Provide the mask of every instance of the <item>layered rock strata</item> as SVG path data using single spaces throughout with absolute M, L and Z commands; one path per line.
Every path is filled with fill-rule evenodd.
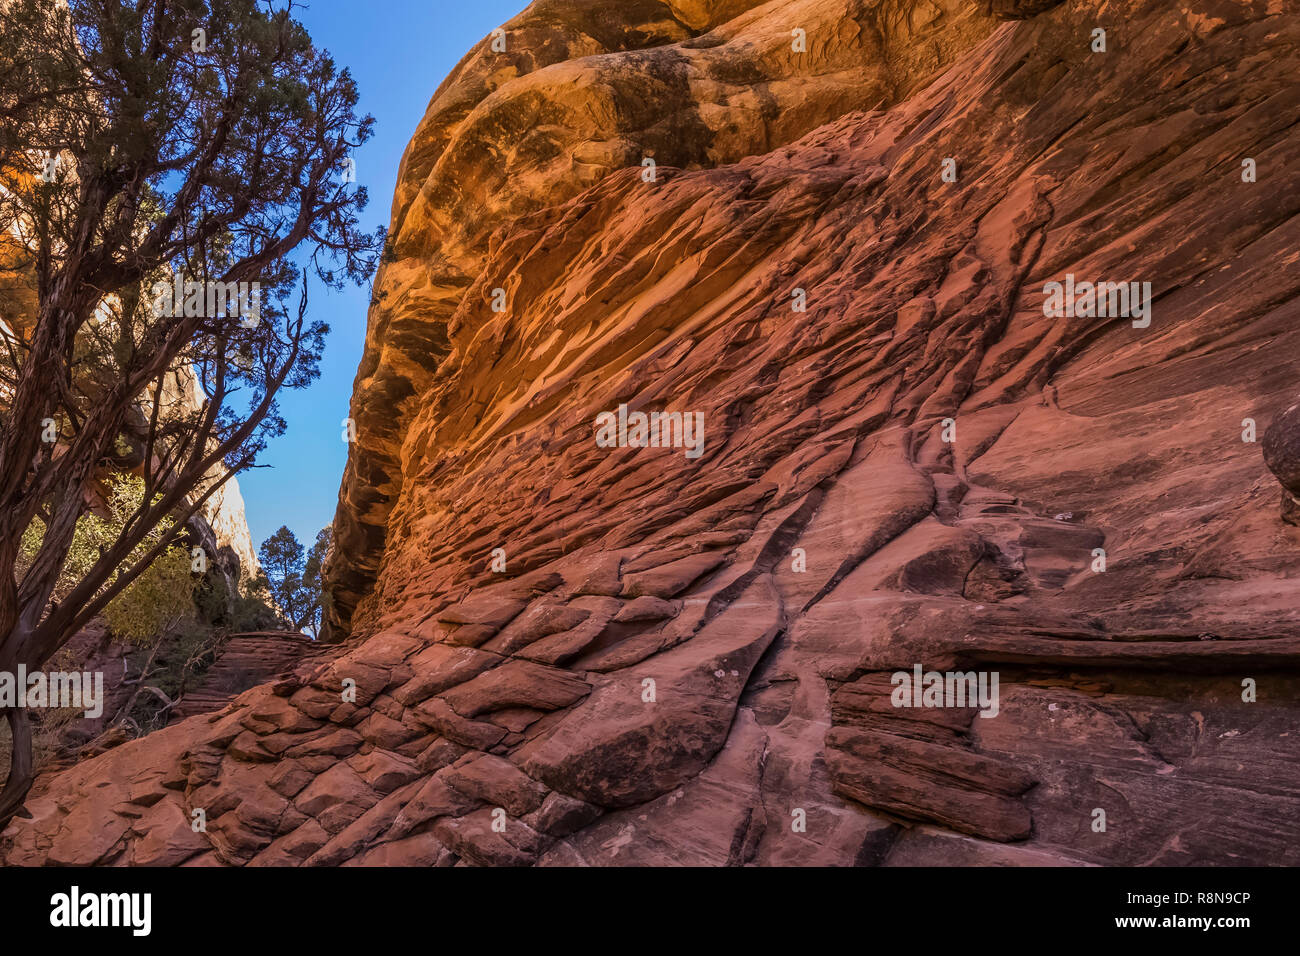
M 1278 515 L 1278 484 L 1254 438 L 1296 401 L 1300 348 L 1299 18 L 1279 0 L 1075 2 L 551 2 L 536 4 L 505 28 L 505 53 L 480 44 L 440 88 L 405 157 L 393 212 L 393 256 L 379 278 L 352 411 L 359 429 L 335 524 L 333 657 L 61 774 L 6 835 L 9 863 L 340 864 L 1156 865 L 1299 862 L 1300 531 Z M 690 447 L 600 447 L 596 423 L 620 413 L 681 413 L 704 427 Z M 999 677 L 995 702 L 900 707 L 899 681 L 917 669 Z M 1139 283 L 1125 314 L 1045 314 L 1051 283 Z

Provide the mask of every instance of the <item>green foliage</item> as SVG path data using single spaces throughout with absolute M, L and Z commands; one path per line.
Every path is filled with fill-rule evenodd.
M 372 134 L 373 118 L 357 114 L 357 85 L 295 18 L 297 0 L 181 0 L 167 4 L 90 0 L 0 0 L 0 292 L 7 321 L 0 355 L 0 463 L 10 495 L 0 519 L 0 581 L 20 577 L 21 609 L 0 588 L 0 617 L 39 633 L 11 637 L 38 656 L 47 656 L 109 603 L 102 577 L 118 560 L 75 563 L 82 574 L 62 574 L 61 559 L 79 507 L 81 480 L 107 464 L 141 473 L 164 494 L 139 520 L 122 526 L 118 545 L 129 549 L 166 514 L 181 514 L 211 482 L 216 465 L 238 474 L 286 427 L 276 396 L 281 389 L 305 388 L 317 377 L 328 326 L 307 314 L 310 276 L 331 289 L 368 282 L 384 242 L 384 231 L 362 229 L 367 192 L 355 182 L 352 155 Z M 213 286 L 250 292 L 258 304 L 251 322 L 212 300 Z M 16 574 L 19 540 L 35 519 L 46 554 Z M 159 306 L 178 283 L 186 301 L 181 313 Z M 50 600 L 59 575 L 61 592 L 78 580 L 74 601 Z
M 182 546 L 172 546 L 165 550 L 149 567 L 106 606 L 104 615 L 115 635 L 126 641 L 137 644 L 155 637 L 192 614 L 194 583 L 189 558 Z M 104 549 L 116 542 L 124 524 L 144 501 L 144 485 L 142 480 L 130 474 L 115 474 L 105 480 L 102 508 L 98 511 L 88 511 L 78 519 L 71 547 L 52 596 L 57 602 L 90 571 Z M 42 543 L 45 529 L 41 519 L 37 517 L 22 536 L 17 569 L 20 575 L 29 567 Z M 172 519 L 166 518 L 147 533 L 123 563 L 124 568 L 134 564 L 150 550 L 172 529 Z M 106 589 L 116 580 L 116 570 L 103 584 Z
M 114 636 L 134 644 L 141 644 L 158 636 L 193 614 L 194 608 L 191 597 L 194 585 L 189 558 L 182 548 L 170 548 L 154 561 L 146 571 L 104 609 L 104 616 Z
M 195 598 L 201 619 L 232 633 L 263 630 L 276 630 L 285 626 L 285 622 L 272 603 L 268 582 L 264 573 L 259 573 L 256 577 L 244 579 L 238 586 L 232 588 L 223 574 L 212 574 L 197 588 Z
M 370 279 L 385 236 L 361 228 L 367 193 L 351 181 L 351 153 L 370 138 L 374 119 L 357 114 L 357 86 L 294 18 L 297 0 L 181 0 L 132 3 L 115 0 L 0 0 L 0 247 L 6 303 L 0 381 L 0 483 L 7 490 L 0 518 L 0 652 L 9 660 L 45 661 L 97 615 L 104 612 L 132 640 L 173 632 L 194 586 L 179 579 L 180 561 L 159 537 L 196 510 L 218 464 L 239 474 L 286 428 L 277 399 L 279 390 L 304 388 L 317 377 L 328 326 L 307 316 L 309 276 L 334 289 Z M 256 322 L 241 322 L 228 308 L 156 309 L 159 285 L 172 281 L 255 284 L 261 300 Z M 145 477 L 110 479 L 101 509 L 84 515 L 83 483 L 107 464 Z M 0 832 L 18 809 L 33 780 L 25 752 L 22 777 L 8 780 L 0 797 Z M 181 403 L 174 385 L 192 389 L 197 402 Z M 231 595 L 231 616 L 247 610 Z M 162 492 L 146 501 L 143 486 Z
M 259 557 L 269 585 L 271 598 L 284 614 L 294 629 L 310 628 L 319 631 L 322 608 L 322 566 L 331 542 L 331 530 L 327 528 L 320 531 L 310 551 L 306 552 L 291 530 L 284 525 L 263 542 L 259 550 Z
M 315 541 L 306 558 L 304 570 L 304 585 L 312 598 L 307 624 L 312 630 L 314 634 L 319 635 L 323 614 L 328 602 L 328 595 L 324 588 L 323 573 L 323 566 L 332 544 L 332 528 L 326 527 L 319 531 Z

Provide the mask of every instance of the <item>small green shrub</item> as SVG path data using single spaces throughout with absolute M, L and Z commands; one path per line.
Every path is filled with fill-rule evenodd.
M 159 634 L 192 612 L 194 580 L 190 571 L 190 561 L 183 547 L 175 545 L 168 548 L 139 576 L 111 601 L 105 609 L 105 617 L 114 633 L 125 641 L 139 643 Z M 130 474 L 114 474 L 104 480 L 103 508 L 82 515 L 78 520 L 65 565 L 51 597 L 58 602 L 86 575 L 99 559 L 102 551 L 116 542 L 121 527 L 143 502 L 145 493 L 143 480 Z M 104 584 L 110 586 L 121 571 L 127 569 L 151 550 L 172 529 L 173 521 L 166 518 L 144 538 Z M 21 541 L 17 570 L 19 577 L 31 566 L 44 538 L 45 526 L 38 517 L 26 530 Z

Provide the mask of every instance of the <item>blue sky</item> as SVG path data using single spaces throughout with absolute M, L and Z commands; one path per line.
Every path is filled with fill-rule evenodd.
M 387 224 L 401 155 L 437 86 L 473 45 L 526 7 L 528 0 L 476 0 L 470 4 L 436 0 L 309 0 L 308 8 L 295 11 L 318 46 L 330 51 L 339 65 L 349 69 L 359 85 L 359 112 L 376 118 L 374 137 L 356 153 L 358 182 L 368 187 L 367 229 Z M 308 390 L 282 392 L 280 402 L 288 427 L 285 435 L 273 441 L 258 461 L 264 466 L 238 476 L 255 548 L 282 525 L 287 525 L 305 545 L 310 545 L 319 529 L 332 523 L 347 447 L 341 440 L 341 421 L 347 416 L 353 380 L 363 350 L 369 289 L 351 287 L 338 294 L 317 285 L 311 292 L 312 316 L 331 325 L 320 377 Z

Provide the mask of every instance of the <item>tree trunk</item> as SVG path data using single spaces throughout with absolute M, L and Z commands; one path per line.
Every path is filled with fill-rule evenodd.
M 26 710 L 17 706 L 5 709 L 11 731 L 12 751 L 9 770 L 4 789 L 0 793 L 0 833 L 4 830 L 10 821 L 21 809 L 34 781 L 31 725 Z

